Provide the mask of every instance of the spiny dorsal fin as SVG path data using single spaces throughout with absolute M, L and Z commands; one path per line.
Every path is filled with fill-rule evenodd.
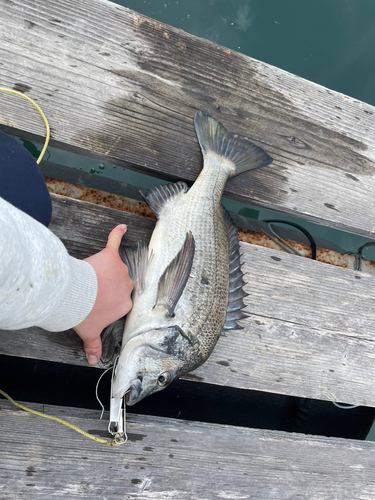
M 156 302 L 154 307 L 160 306 L 165 308 L 168 316 L 173 317 L 175 308 L 179 299 L 180 299 L 189 277 L 195 253 L 195 240 L 190 230 L 186 235 L 185 241 L 181 249 L 176 256 L 168 266 L 159 280 Z
M 137 251 L 125 246 L 120 246 L 119 253 L 120 257 L 127 266 L 129 270 L 129 275 L 133 282 L 133 291 L 132 295 L 133 299 L 137 295 L 141 294 L 144 290 L 145 284 L 145 279 L 148 267 L 153 257 L 153 253 L 149 253 L 148 246 L 143 243 L 138 243 Z
M 180 181 L 180 182 L 157 186 L 153 187 L 148 190 L 140 190 L 140 193 L 148 205 L 154 212 L 157 217 L 159 217 L 161 211 L 165 204 L 170 200 L 177 196 L 180 192 L 186 193 L 188 187 L 185 182 Z
M 234 163 L 235 169 L 229 176 L 233 176 L 245 171 L 262 167 L 267 165 L 273 161 L 271 157 L 260 147 L 255 145 L 246 137 L 231 133 L 219 122 L 211 116 L 201 111 L 196 113 L 194 121 L 196 133 L 204 156 L 210 151 Z
M 242 319 L 247 316 L 242 310 L 245 306 L 243 299 L 247 294 L 243 289 L 244 281 L 240 261 L 240 253 L 237 229 L 233 223 L 228 212 L 223 208 L 224 220 L 226 224 L 229 244 L 229 293 L 226 320 L 223 329 L 223 333 L 228 330 L 237 329 L 241 328 L 237 323 L 238 320 Z

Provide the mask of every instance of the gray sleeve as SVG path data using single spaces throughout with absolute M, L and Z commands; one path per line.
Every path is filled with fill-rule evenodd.
M 69 256 L 62 242 L 47 228 L 0 197 L 0 328 L 10 330 L 38 326 L 50 331 L 62 331 L 76 326 L 89 314 L 95 302 L 97 290 L 97 280 L 95 272 L 91 265 L 86 262 Z

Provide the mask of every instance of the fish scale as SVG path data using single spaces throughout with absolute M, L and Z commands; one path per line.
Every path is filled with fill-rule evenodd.
M 195 331 L 200 344 L 200 349 L 197 353 L 197 359 L 192 360 L 192 364 L 196 364 L 199 359 L 208 357 L 221 330 L 224 323 L 228 301 L 229 276 L 228 245 L 228 239 L 221 208 L 221 196 L 227 177 L 212 162 L 205 165 L 203 172 L 187 195 L 185 203 L 187 211 L 183 205 L 181 212 L 185 214 L 185 224 L 181 224 L 182 235 L 185 236 L 187 229 L 191 230 L 196 240 L 196 257 L 193 264 L 191 276 L 186 286 L 186 293 L 181 298 L 200 305 L 193 309 L 192 315 L 185 324 L 188 331 Z M 201 280 L 210 275 L 209 283 L 205 285 Z M 199 194 L 203 192 L 208 193 L 204 198 Z M 198 300 L 191 300 L 195 294 Z M 176 315 L 179 306 L 176 306 Z M 175 216 L 179 216 L 178 211 Z
M 125 251 L 125 260 L 134 283 L 133 308 L 126 318 L 121 351 L 113 384 L 113 397 L 120 398 L 126 393 L 126 404 L 133 404 L 143 398 L 167 386 L 171 381 L 201 365 L 209 356 L 223 330 L 236 328 L 238 320 L 242 318 L 243 299 L 246 294 L 242 289 L 243 281 L 239 260 L 239 250 L 237 233 L 221 204 L 221 199 L 227 179 L 242 172 L 267 165 L 272 161 L 268 154 L 245 138 L 229 132 L 222 125 L 209 115 L 199 112 L 195 118 L 195 127 L 204 158 L 203 169 L 190 190 L 181 182 L 152 188 L 147 192 L 141 192 L 158 219 L 147 251 Z
M 207 209 L 209 205 L 213 206 L 212 199 L 202 198 L 199 193 L 206 189 L 205 184 L 212 180 L 211 176 L 207 180 L 202 176 L 198 194 L 188 193 L 185 200 L 177 199 L 171 202 L 171 206 L 163 210 L 158 223 L 160 226 L 159 230 L 163 235 L 165 241 L 174 241 L 165 255 L 158 252 L 158 245 L 151 240 L 149 247 L 150 251 L 154 249 L 155 255 L 161 255 L 154 263 L 154 268 L 165 269 L 182 245 L 187 231 L 191 229 L 196 241 L 196 252 L 191 274 L 186 286 L 186 290 L 177 305 L 175 313 L 177 317 L 181 310 L 187 310 L 191 304 L 199 304 L 198 307 L 190 307 L 191 313 L 184 323 L 184 327 L 188 333 L 196 329 L 199 341 L 201 345 L 201 350 L 197 352 L 198 358 L 206 356 L 211 352 L 214 340 L 219 336 L 224 323 L 228 298 L 228 288 L 229 284 L 228 273 L 228 244 L 227 235 L 220 207 L 220 201 L 214 201 L 219 205 L 212 210 Z M 155 283 L 148 304 L 150 308 L 155 304 L 157 288 Z M 202 276 L 210 276 L 209 285 L 202 284 Z M 197 363 L 195 358 L 192 363 Z

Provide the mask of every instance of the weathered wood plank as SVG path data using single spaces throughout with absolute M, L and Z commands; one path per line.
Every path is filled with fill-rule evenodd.
M 92 0 L 53 0 L 42 4 L 33 0 L 0 0 L 1 15 L 0 77 L 3 85 L 23 90 L 42 106 L 51 123 L 53 144 L 98 158 L 105 158 L 117 165 L 126 166 L 165 178 L 195 180 L 201 166 L 201 157 L 193 127 L 193 115 L 199 109 L 212 113 L 233 131 L 248 135 L 268 150 L 275 160 L 271 166 L 230 181 L 227 187 L 227 196 L 358 234 L 373 237 L 375 229 L 375 211 L 373 202 L 375 148 L 374 144 L 375 118 L 373 107 L 294 76 L 286 72 L 193 36 L 106 1 Z M 0 124 L 40 137 L 44 135 L 44 128 L 34 110 L 24 111 L 27 106 L 23 100 L 0 94 L 1 109 Z
M 373 472 L 375 464 L 375 450 L 374 443 L 290 434 L 279 432 L 165 419 L 156 417 L 130 415 L 128 424 L 129 442 L 117 449 L 92 441 L 57 423 L 13 409 L 1 399 L 0 406 L 1 443 L 0 466 L 0 493 L 3 500 L 33 498 L 142 499 L 164 500 L 174 498 L 184 500 L 248 499 L 286 500 L 292 498 L 303 500 L 334 498 L 372 500 L 375 495 L 375 484 Z M 63 417 L 83 429 L 102 437 L 107 435 L 105 422 L 81 412 L 67 416 L 65 409 Z M 51 407 L 48 412 L 60 415 L 59 409 Z
M 155 225 L 155 221 L 133 214 L 112 209 L 98 205 L 77 200 L 63 196 L 51 194 L 53 209 L 51 222 L 49 227 L 64 243 L 70 254 L 77 258 L 82 259 L 99 251 L 105 246 L 109 233 L 116 225 L 126 223 L 128 227 L 128 231 L 123 239 L 124 244 L 135 248 L 140 241 L 148 242 Z
M 375 378 L 375 311 L 373 307 L 375 296 L 373 276 L 324 264 L 307 259 L 243 243 L 242 247 L 246 289 L 250 295 L 246 299 L 248 318 L 242 322 L 245 329 L 230 333 L 220 339 L 212 355 L 203 366 L 185 378 L 213 384 L 364 405 L 375 406 L 373 386 Z M 128 244 L 134 245 L 139 237 L 148 240 L 153 227 L 153 221 L 107 208 L 54 195 L 51 228 L 65 243 L 72 255 L 83 258 L 103 247 L 109 232 L 115 224 L 127 222 L 129 228 L 125 238 Z M 16 332 L 1 331 L 0 353 L 12 356 L 22 356 L 73 364 L 87 364 L 78 337 L 73 333 L 49 333 L 35 328 Z

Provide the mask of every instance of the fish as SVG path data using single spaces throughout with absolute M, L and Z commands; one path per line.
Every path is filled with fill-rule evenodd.
M 245 317 L 243 310 L 246 293 L 243 289 L 244 282 L 240 261 L 240 254 L 237 230 L 221 202 L 225 185 L 228 179 L 243 172 L 268 165 L 273 161 L 268 153 L 245 137 L 230 132 L 212 116 L 200 111 L 194 117 L 194 125 L 203 156 L 203 168 L 190 190 L 185 182 L 180 182 L 157 186 L 140 193 L 158 218 L 148 246 L 140 244 L 136 250 L 125 248 L 121 249 L 121 257 L 128 266 L 130 276 L 134 283 L 133 296 L 133 307 L 126 317 L 121 350 L 114 376 L 112 392 L 114 398 L 119 399 L 125 396 L 126 405 L 133 405 L 148 396 L 169 386 L 173 381 L 203 364 L 210 355 L 222 333 L 239 327 L 238 321 Z

